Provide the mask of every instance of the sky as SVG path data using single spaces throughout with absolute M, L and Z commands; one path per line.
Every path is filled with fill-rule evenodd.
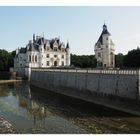
M 129 50 L 136 49 L 140 44 L 140 7 L 128 7 L 120 6 L 122 7 L 104 6 L 78 6 L 51 6 L 40 7 L 30 6 L 26 7 L 20 6 L 15 7 L 1 6 L 0 9 L 0 49 L 5 49 L 9 51 L 12 51 L 19 47 L 25 47 L 29 40 L 31 40 L 34 32 L 37 35 L 41 35 L 48 39 L 53 39 L 51 38 L 60 37 L 61 41 L 65 43 L 69 42 L 71 53 L 83 55 L 83 54 L 88 55 L 94 54 L 94 46 L 98 39 L 102 31 L 102 27 L 105 21 L 108 29 L 112 36 L 112 39 L 115 45 L 115 54 L 121 53 L 126 54 Z

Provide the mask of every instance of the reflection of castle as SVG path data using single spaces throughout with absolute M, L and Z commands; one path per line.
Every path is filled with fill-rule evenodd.
M 34 125 L 38 125 L 38 123 L 41 123 L 37 121 L 41 120 L 42 124 L 43 122 L 44 124 L 42 125 L 45 125 L 44 120 L 45 122 L 45 118 L 49 115 L 51 114 L 47 107 L 42 104 L 41 105 L 38 101 L 34 100 L 30 91 L 30 88 L 28 84 L 15 84 L 14 88 L 15 90 L 16 97 L 19 103 L 19 106 L 25 108 L 32 116 L 34 121 Z
M 103 26 L 103 30 L 96 44 L 95 45 L 95 56 L 97 60 L 97 67 L 104 67 L 111 68 L 115 67 L 115 56 L 114 51 L 115 53 L 114 44 L 111 38 L 111 34 L 109 33 L 107 29 L 107 25 L 104 24 Z

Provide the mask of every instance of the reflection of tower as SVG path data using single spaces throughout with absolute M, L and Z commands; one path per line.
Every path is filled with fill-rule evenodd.
M 32 98 L 30 88 L 30 86 L 28 86 L 28 94 L 30 96 L 28 96 L 30 100 Z
M 33 118 L 34 122 L 33 120 L 34 123 L 34 126 L 36 126 L 36 116 L 34 114 Z
M 19 103 L 19 96 L 20 95 L 16 94 L 16 98 Z
M 97 60 L 97 67 L 106 67 L 111 68 L 115 67 L 115 56 L 114 51 L 115 53 L 114 44 L 111 38 L 111 34 L 109 33 L 107 29 L 107 25 L 104 24 L 103 26 L 103 30 L 96 44 L 95 45 L 95 56 Z

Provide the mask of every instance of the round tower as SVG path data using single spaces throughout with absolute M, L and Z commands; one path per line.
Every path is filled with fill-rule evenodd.
M 103 30 L 96 44 L 95 45 L 95 56 L 97 60 L 97 67 L 112 68 L 116 67 L 115 66 L 115 56 L 114 52 L 115 54 L 114 44 L 111 38 L 111 34 L 109 33 L 107 29 L 107 25 L 104 24 L 103 26 Z

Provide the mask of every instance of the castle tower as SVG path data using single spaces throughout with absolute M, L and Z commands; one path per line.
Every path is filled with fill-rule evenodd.
M 33 34 L 33 43 L 35 43 L 35 34 Z
M 44 54 L 43 56 L 44 52 L 44 46 L 43 39 L 41 37 L 39 40 L 39 67 L 44 67 L 43 64 L 43 60 Z
M 115 66 L 115 56 L 114 51 L 115 53 L 114 44 L 111 38 L 111 34 L 109 33 L 107 29 L 107 25 L 104 24 L 103 26 L 103 30 L 96 44 L 95 45 L 95 50 L 94 48 L 95 54 L 95 56 L 97 60 L 97 67 L 112 68 L 116 67 Z
M 69 42 L 67 42 L 66 49 L 66 66 L 70 66 L 70 51 Z

